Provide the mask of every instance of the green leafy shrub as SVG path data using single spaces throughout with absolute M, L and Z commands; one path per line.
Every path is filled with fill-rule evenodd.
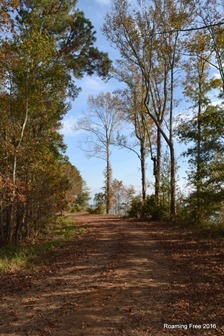
M 82 209 L 80 205 L 75 203 L 71 203 L 69 206 L 69 212 L 73 213 L 80 212 Z
M 146 218 L 154 220 L 160 220 L 165 219 L 168 215 L 168 205 L 156 202 L 156 199 L 154 195 L 150 195 L 152 196 L 147 196 L 147 198 L 143 205 L 142 211 L 142 215 L 145 219 Z
M 96 214 L 103 215 L 105 212 L 105 206 L 103 204 L 99 204 L 94 208 L 88 208 L 87 211 L 89 214 Z
M 140 196 L 134 197 L 131 203 L 131 207 L 128 213 L 129 217 L 138 218 L 143 218 L 155 220 L 161 220 L 167 218 L 169 210 L 168 208 L 168 204 L 159 204 L 157 203 L 154 195 L 150 195 L 152 196 L 147 196 L 147 198 L 145 202 L 142 201 Z
M 132 218 L 140 218 L 142 213 L 143 203 L 140 197 L 141 196 L 135 196 L 137 197 L 133 197 L 133 198 L 130 205 L 130 210 L 128 212 L 128 216 Z

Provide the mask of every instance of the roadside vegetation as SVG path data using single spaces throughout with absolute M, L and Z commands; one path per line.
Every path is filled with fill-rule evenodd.
M 15 244 L 10 244 L 0 249 L 0 272 L 9 271 L 13 271 L 17 270 L 21 268 L 32 268 L 36 257 L 44 255 L 44 253 L 49 252 L 53 252 L 56 248 L 73 239 L 78 239 L 85 231 L 84 229 L 75 225 L 74 221 L 70 217 L 62 216 L 58 216 L 56 221 L 49 225 L 47 229 L 39 233 L 37 237 Z
M 57 215 L 65 210 L 75 213 L 108 214 L 151 220 L 173 221 L 181 225 L 187 225 L 219 235 L 223 235 L 224 219 L 224 73 L 223 4 L 217 0 L 145 1 L 112 0 L 111 7 L 104 20 L 102 30 L 105 37 L 119 53 L 120 58 L 112 63 L 108 54 L 95 47 L 96 33 L 92 24 L 78 8 L 78 0 L 52 1 L 38 0 L 10 1 L 0 0 L 0 76 L 0 107 L 1 113 L 0 136 L 0 247 L 4 253 L 23 259 L 28 252 L 20 252 L 20 248 L 44 232 L 48 232 Z M 89 206 L 90 192 L 78 169 L 71 164 L 65 153 L 66 147 L 61 133 L 62 121 L 80 90 L 76 81 L 87 75 L 96 75 L 103 79 L 115 78 L 119 83 L 116 92 L 104 92 L 88 97 L 88 108 L 74 127 L 74 131 L 80 130 L 87 134 L 83 147 L 88 156 L 105 160 L 104 187 L 94 196 L 93 205 Z M 123 181 L 114 178 L 111 156 L 112 146 L 131 151 L 138 157 L 141 175 L 141 190 L 136 193 L 133 187 L 124 185 Z M 179 154 L 185 162 L 187 173 L 187 186 L 178 186 Z M 62 236 L 68 229 L 60 228 Z M 178 144 L 182 152 L 177 154 Z
M 65 152 L 66 148 L 60 131 L 63 117 L 71 107 L 69 101 L 76 98 L 80 89 L 76 86 L 75 79 L 88 75 L 96 74 L 102 78 L 106 78 L 111 63 L 106 53 L 99 51 L 94 45 L 96 39 L 92 24 L 85 16 L 83 12 L 76 8 L 77 1 L 41 1 L 11 1 L 1 0 L 0 5 L 0 32 L 1 36 L 0 69 L 1 80 L 0 85 L 0 107 L 1 111 L 0 142 L 0 246 L 24 241 L 45 228 L 53 221 L 57 213 L 65 209 L 70 198 L 77 198 L 82 194 L 83 182 L 78 170 L 70 164 Z

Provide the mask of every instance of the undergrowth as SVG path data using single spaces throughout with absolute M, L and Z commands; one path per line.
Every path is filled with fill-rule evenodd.
M 186 219 L 182 217 L 177 217 L 174 222 L 178 227 L 183 228 L 188 228 L 201 237 L 208 238 L 224 238 L 224 222 L 221 222 L 217 223 L 206 221 L 208 222 L 203 222 L 199 224 Z
M 202 236 L 210 238 L 224 238 L 224 223 L 221 223 L 213 225 L 211 224 L 206 224 L 199 227 L 199 231 Z
M 48 229 L 43 232 L 41 236 L 34 240 L 29 240 L 25 242 L 17 244 L 13 244 L 5 246 L 0 249 L 0 272 L 5 271 L 9 271 L 22 268 L 29 268 L 33 267 L 32 260 L 36 257 L 49 251 L 53 251 L 57 247 L 61 246 L 65 242 L 81 235 L 84 233 L 84 229 L 76 227 L 73 221 L 68 217 L 60 216 Z

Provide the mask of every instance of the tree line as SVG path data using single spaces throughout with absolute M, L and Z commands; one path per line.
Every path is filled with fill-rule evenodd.
M 89 141 L 92 145 L 88 148 L 90 155 L 101 156 L 107 162 L 106 177 L 106 192 L 107 212 L 110 211 L 112 168 L 110 164 L 110 146 L 115 144 L 134 151 L 140 160 L 141 169 L 142 191 L 139 206 L 143 209 L 154 206 L 158 213 L 165 213 L 173 219 L 181 212 L 195 223 L 201 223 L 217 216 L 223 218 L 224 184 L 224 145 L 223 141 L 224 109 L 223 103 L 224 91 L 224 44 L 223 3 L 217 0 L 185 1 L 154 0 L 145 1 L 112 0 L 112 8 L 106 15 L 103 27 L 103 34 L 120 53 L 121 57 L 113 66 L 111 74 L 125 85 L 124 89 L 116 91 L 113 95 L 105 93 L 90 98 L 88 118 L 95 119 L 96 128 L 92 121 L 81 120 L 78 125 L 91 134 Z M 176 141 L 187 146 L 183 154 L 189 162 L 188 179 L 189 193 L 181 198 L 177 197 L 177 176 L 178 164 L 176 156 Z M 151 159 L 154 178 L 154 190 L 153 197 L 147 195 L 146 157 Z M 121 128 L 121 120 L 132 125 L 137 147 L 132 144 Z M 187 107 L 183 110 L 178 118 L 176 111 L 184 102 Z M 112 117 L 117 121 L 108 125 Z
M 46 227 L 55 216 L 69 203 L 81 207 L 88 202 L 88 191 L 78 170 L 70 164 L 65 154 L 65 146 L 60 130 L 62 119 L 70 107 L 69 101 L 76 98 L 80 90 L 76 85 L 75 79 L 94 73 L 105 79 L 109 74 L 125 85 L 114 93 L 103 93 L 89 97 L 89 109 L 76 127 L 82 128 L 90 134 L 87 140 L 89 153 L 106 161 L 104 193 L 96 195 L 95 203 L 100 207 L 104 201 L 107 213 L 121 210 L 122 198 L 125 211 L 131 207 L 131 214 L 141 216 L 166 216 L 173 218 L 181 212 L 196 224 L 223 216 L 224 182 L 223 137 L 224 115 L 223 101 L 224 89 L 224 47 L 223 3 L 216 0 L 186 1 L 160 0 L 142 1 L 113 0 L 112 8 L 106 16 L 103 28 L 104 35 L 120 53 L 121 58 L 112 65 L 107 54 L 99 51 L 94 45 L 96 39 L 92 24 L 76 6 L 77 0 L 9 0 L 0 0 L 0 32 L 1 36 L 0 67 L 1 78 L 0 87 L 0 106 L 1 112 L 0 135 L 0 238 L 1 244 L 20 241 Z M 122 181 L 113 180 L 110 147 L 114 145 L 131 150 L 138 156 L 141 169 L 141 195 L 133 199 L 133 189 L 122 185 Z M 189 163 L 188 180 L 191 192 L 181 199 L 177 197 L 177 170 L 176 141 L 187 146 L 184 154 Z M 154 195 L 148 195 L 146 164 L 148 156 L 152 164 Z M 187 103 L 189 115 L 184 110 L 178 120 L 176 112 L 180 95 L 183 102 Z M 125 124 L 133 125 L 132 143 L 123 130 Z
M 86 74 L 91 75 L 95 73 L 103 78 L 107 75 L 110 65 L 110 61 L 106 53 L 101 52 L 94 46 L 95 40 L 95 34 L 91 22 L 85 18 L 84 13 L 76 8 L 77 0 L 53 0 L 49 1 L 39 0 L 28 0 L 13 1 L 0 0 L 0 30 L 1 36 L 0 67 L 1 78 L 0 87 L 0 106 L 1 112 L 0 135 L 0 240 L 2 244 L 14 242 L 24 239 L 44 228 L 64 207 L 68 199 L 82 192 L 83 182 L 80 174 L 77 169 L 70 164 L 65 154 L 65 148 L 60 130 L 62 118 L 69 109 L 69 99 L 74 99 L 80 90 L 75 83 L 75 78 L 81 78 Z

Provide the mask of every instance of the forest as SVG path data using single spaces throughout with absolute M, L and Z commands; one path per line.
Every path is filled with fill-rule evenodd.
M 0 241 L 1 245 L 25 240 L 45 228 L 64 210 L 76 212 L 86 210 L 92 213 L 120 214 L 121 208 L 123 213 L 132 217 L 161 220 L 174 220 L 191 225 L 224 228 L 224 31 L 223 2 L 218 0 L 158 0 L 142 1 L 114 0 L 111 8 L 104 19 L 103 34 L 121 56 L 116 62 L 112 62 L 109 55 L 95 47 L 96 38 L 93 25 L 78 8 L 78 0 L 0 0 L 0 32 L 1 36 L 0 65 L 1 78 L 0 87 L 0 106 L 1 112 L 0 135 Z M 88 154 L 105 160 L 105 188 L 95 195 L 95 208 L 88 208 L 89 190 L 78 169 L 71 164 L 65 153 L 66 148 L 60 130 L 63 118 L 80 92 L 75 80 L 94 74 L 105 80 L 115 78 L 125 87 L 112 93 L 104 92 L 88 98 L 89 109 L 75 126 L 75 131 L 81 129 L 87 133 Z M 124 187 L 122 181 L 112 179 L 113 169 L 110 158 L 112 145 L 136 152 L 141 169 L 141 194 L 136 196 L 132 187 Z M 184 147 L 182 155 L 189 163 L 188 180 L 189 190 L 187 194 L 177 186 L 178 162 L 176 155 L 177 142 Z M 153 172 L 153 193 L 147 193 L 146 158 L 150 158 Z M 135 146 L 129 141 L 121 125 L 131 124 Z M 177 105 L 184 102 L 188 108 L 179 116 L 175 113 Z M 184 95 L 180 103 L 180 91 Z

